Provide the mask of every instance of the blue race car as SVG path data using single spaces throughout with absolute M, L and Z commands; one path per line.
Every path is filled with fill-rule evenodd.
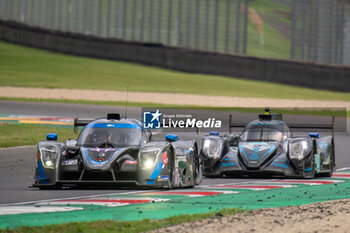
M 334 143 L 334 138 L 333 134 L 328 136 L 320 137 L 318 133 L 311 133 L 307 136 L 303 136 L 293 137 L 290 128 L 311 128 L 334 129 L 333 124 L 330 126 L 306 126 L 296 125 L 289 127 L 282 119 L 282 115 L 278 114 L 272 115 L 267 108 L 266 113 L 259 115 L 258 119 L 251 122 L 246 125 L 240 135 L 236 135 L 228 134 L 222 137 L 217 133 L 213 132 L 209 135 L 204 137 L 200 156 L 204 164 L 204 175 L 208 177 L 235 176 L 249 175 L 250 176 L 279 176 L 290 177 L 313 178 L 317 175 L 331 177 L 335 166 Z M 230 127 L 243 127 L 239 125 L 230 125 Z
M 142 123 L 135 119 L 121 119 L 120 114 L 108 114 L 107 118 L 92 120 L 74 119 L 75 130 L 80 126 L 84 126 L 77 140 L 68 140 L 64 143 L 57 141 L 57 134 L 47 134 L 47 140 L 39 142 L 35 166 L 34 186 L 43 189 L 60 188 L 65 185 L 109 185 L 116 186 L 122 184 L 132 184 L 140 186 L 159 188 L 186 187 L 192 187 L 201 182 L 202 177 L 196 141 L 192 140 L 178 140 L 177 135 L 167 135 L 165 141 L 151 141 L 152 134 L 148 129 L 144 129 Z

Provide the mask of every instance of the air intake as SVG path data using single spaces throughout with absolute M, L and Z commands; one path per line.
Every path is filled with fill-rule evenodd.
M 121 115 L 118 113 L 108 113 L 107 116 L 107 120 L 120 120 L 121 119 Z

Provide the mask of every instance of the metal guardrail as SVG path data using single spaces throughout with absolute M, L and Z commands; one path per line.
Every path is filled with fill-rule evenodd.
M 246 35 L 248 0 L 227 0 L 223 1 L 211 0 L 0 0 L 0 19 L 13 21 L 31 26 L 35 26 L 47 29 L 103 37 L 120 39 L 130 41 L 158 43 L 166 45 L 195 49 L 233 53 L 246 53 Z

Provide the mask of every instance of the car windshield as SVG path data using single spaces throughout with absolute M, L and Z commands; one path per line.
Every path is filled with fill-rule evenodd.
M 78 139 L 77 145 L 87 147 L 97 147 L 101 146 L 102 147 L 106 146 L 106 144 L 110 144 L 114 146 L 119 147 L 131 146 L 140 145 L 141 141 L 141 128 L 116 128 L 118 127 L 106 128 L 90 127 L 84 129 L 81 133 Z
M 241 138 L 242 141 L 282 141 L 285 136 L 288 137 L 290 132 L 286 126 L 284 125 L 261 124 L 260 124 L 249 124 L 243 131 Z

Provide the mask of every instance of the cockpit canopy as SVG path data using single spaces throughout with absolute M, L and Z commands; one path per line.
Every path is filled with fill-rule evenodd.
M 263 121 L 257 120 L 248 124 L 244 129 L 241 136 L 241 141 L 281 141 L 292 136 L 289 128 L 283 121 L 275 120 L 269 121 L 267 122 Z
M 115 147 L 136 146 L 142 144 L 142 131 L 141 126 L 135 123 L 125 122 L 102 122 L 98 123 L 94 122 L 89 124 L 83 129 L 78 138 L 77 145 L 85 147 L 99 147 L 108 144 L 112 145 Z

